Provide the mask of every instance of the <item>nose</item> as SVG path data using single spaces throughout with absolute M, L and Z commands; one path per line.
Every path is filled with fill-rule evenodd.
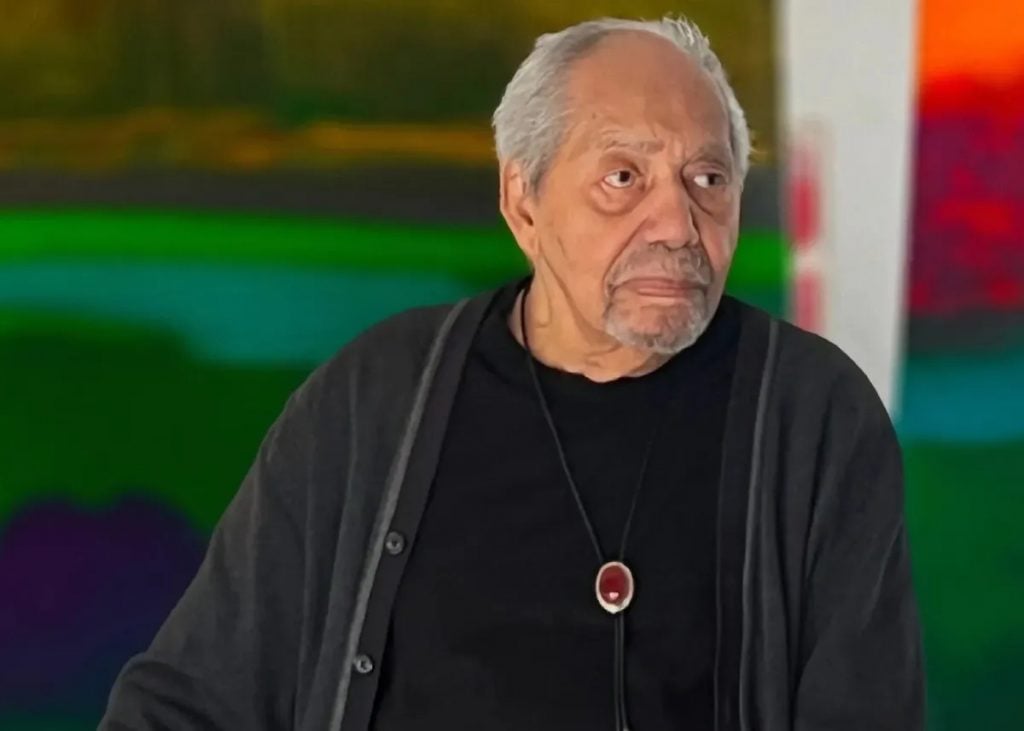
M 671 249 L 675 249 L 698 244 L 700 240 L 696 222 L 694 208 L 695 204 L 681 181 L 674 184 L 664 183 L 651 191 L 649 195 L 649 206 L 646 224 L 647 241 L 657 242 Z

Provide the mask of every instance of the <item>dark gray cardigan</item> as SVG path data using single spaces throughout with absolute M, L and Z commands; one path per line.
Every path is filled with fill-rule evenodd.
M 300 729 L 308 731 L 362 731 L 368 727 L 391 606 L 430 487 L 449 412 L 470 344 L 493 292 L 456 305 L 411 310 L 374 327 L 321 367 L 293 394 L 267 435 L 240 489 L 217 527 L 199 573 L 146 652 L 130 661 L 117 679 L 101 729 Z M 864 374 L 833 345 L 744 305 L 739 357 L 728 408 L 718 519 L 715 731 L 917 731 L 924 728 L 924 666 L 904 520 L 901 453 L 888 416 Z

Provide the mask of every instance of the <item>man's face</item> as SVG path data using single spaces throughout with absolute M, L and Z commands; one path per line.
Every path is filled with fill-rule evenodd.
M 619 33 L 605 39 L 570 71 L 567 102 L 570 112 L 563 144 L 534 196 L 524 203 L 531 225 L 512 229 L 534 265 L 558 283 L 579 319 L 628 346 L 669 354 L 689 346 L 703 331 L 719 303 L 737 241 L 741 185 L 731 153 L 727 108 L 709 75 L 668 41 L 646 33 Z

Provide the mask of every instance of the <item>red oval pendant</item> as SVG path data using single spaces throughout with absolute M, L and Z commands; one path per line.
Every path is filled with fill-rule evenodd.
M 632 601 L 635 591 L 634 579 L 631 570 L 623 562 L 613 561 L 604 564 L 598 572 L 595 583 L 595 590 L 598 602 L 609 613 L 616 614 L 625 610 Z

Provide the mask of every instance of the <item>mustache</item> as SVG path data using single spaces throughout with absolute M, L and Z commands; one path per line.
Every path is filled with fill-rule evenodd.
M 674 249 L 662 244 L 658 244 L 636 251 L 614 267 L 609 280 L 609 287 L 616 287 L 633 278 L 644 277 L 665 278 L 690 285 L 705 287 L 711 284 L 713 273 L 708 255 L 702 245 L 685 245 Z

